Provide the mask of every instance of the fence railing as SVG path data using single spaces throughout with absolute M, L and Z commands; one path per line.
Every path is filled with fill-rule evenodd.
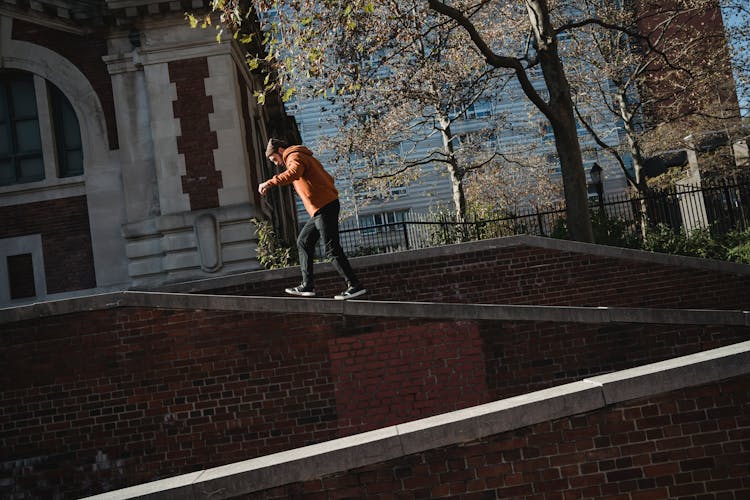
M 602 200 L 595 196 L 589 200 L 592 216 L 605 216 L 606 221 L 619 221 L 632 238 L 642 235 L 643 223 L 652 226 L 662 224 L 677 232 L 689 233 L 698 229 L 709 230 L 715 236 L 734 230 L 750 229 L 750 183 L 721 182 L 700 186 L 680 185 L 667 190 L 651 191 L 636 195 L 619 194 L 605 195 Z M 529 209 L 493 218 L 478 219 L 472 216 L 466 221 L 456 221 L 453 216 L 412 213 L 404 214 L 403 220 L 375 225 L 358 225 L 356 221 L 341 224 L 340 231 L 342 245 L 350 256 L 375 254 L 422 248 L 468 241 L 523 234 L 558 237 L 565 237 L 565 206 L 561 203 L 546 209 Z

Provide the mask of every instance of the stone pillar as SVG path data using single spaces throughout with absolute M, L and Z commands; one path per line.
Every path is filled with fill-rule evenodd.
M 111 42 L 113 53 L 107 58 L 113 75 L 121 134 L 122 168 L 126 189 L 128 221 L 123 230 L 127 243 L 130 276 L 137 287 L 153 287 L 166 282 L 182 281 L 260 268 L 255 255 L 256 236 L 249 219 L 258 214 L 252 194 L 245 132 L 241 118 L 240 83 L 237 73 L 237 60 L 231 40 L 218 45 L 213 34 L 203 30 L 192 30 L 182 22 L 170 27 L 163 24 L 141 27 L 136 47 L 127 45 L 126 40 Z

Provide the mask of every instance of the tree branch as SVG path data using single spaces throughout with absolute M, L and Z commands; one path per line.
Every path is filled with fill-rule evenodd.
M 549 119 L 553 118 L 551 110 L 549 106 L 536 91 L 528 77 L 519 58 L 513 57 L 497 55 L 487 44 L 472 22 L 460 11 L 437 0 L 427 0 L 431 9 L 452 19 L 466 30 L 470 37 L 485 59 L 488 64 L 497 68 L 505 68 L 514 70 L 517 78 L 524 92 L 536 107 Z
M 636 184 L 635 180 L 628 171 L 623 160 L 622 160 L 621 156 L 617 150 L 602 140 L 592 127 L 582 115 L 577 105 L 574 105 L 574 109 L 579 120 L 583 124 L 587 131 L 597 144 L 612 155 L 617 161 L 621 169 L 630 183 L 635 186 Z

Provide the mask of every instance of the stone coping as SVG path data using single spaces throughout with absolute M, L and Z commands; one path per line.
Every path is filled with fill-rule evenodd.
M 578 381 L 547 389 L 326 442 L 113 491 L 88 498 L 114 500 L 135 498 L 170 499 L 228 498 L 378 463 L 445 446 L 469 442 L 538 423 L 592 411 L 625 401 L 652 396 L 744 375 L 750 373 L 750 341 Z
M 361 268 L 454 256 L 466 253 L 527 246 L 608 258 L 627 260 L 670 266 L 709 271 L 732 275 L 750 276 L 750 265 L 714 260 L 651 252 L 529 235 L 518 235 L 507 237 L 384 254 L 351 258 L 353 268 Z M 219 289 L 251 283 L 298 277 L 300 270 L 296 267 L 273 270 L 261 270 L 159 286 L 158 291 L 181 292 L 196 292 Z M 335 271 L 330 263 L 316 264 L 318 273 Z
M 127 307 L 154 308 L 158 309 L 260 312 L 290 314 L 313 314 L 370 317 L 443 319 L 450 320 L 537 321 L 580 323 L 618 323 L 700 325 L 750 326 L 750 311 L 724 310 L 623 308 L 476 304 L 351 300 L 346 301 L 318 298 L 264 297 L 152 292 L 124 291 L 42 302 L 0 309 L 0 324 L 80 312 Z

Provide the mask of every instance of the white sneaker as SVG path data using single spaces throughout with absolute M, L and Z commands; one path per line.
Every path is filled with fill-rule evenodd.
M 340 294 L 334 296 L 334 299 L 339 300 L 345 300 L 357 297 L 364 294 L 368 291 L 360 285 L 353 285 L 348 287 L 345 291 Z
M 296 296 L 307 297 L 314 297 L 316 294 L 314 287 L 304 284 L 302 284 L 293 288 L 286 288 L 285 293 Z

